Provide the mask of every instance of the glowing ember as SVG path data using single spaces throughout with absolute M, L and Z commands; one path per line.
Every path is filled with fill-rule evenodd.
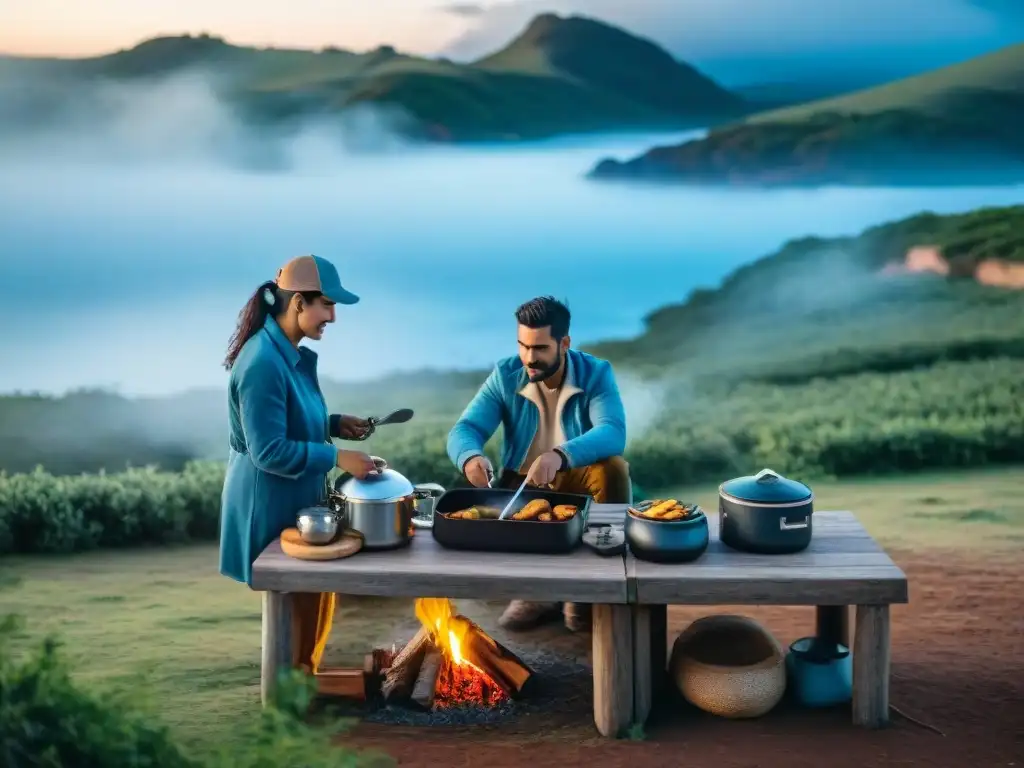
M 489 676 L 469 664 L 457 665 L 446 659 L 437 681 L 434 703 L 434 708 L 444 708 L 470 704 L 479 704 L 485 706 L 496 706 L 508 699 L 505 693 L 492 682 Z
M 446 598 L 419 598 L 416 602 L 416 614 L 423 625 L 431 634 L 431 640 L 443 657 L 442 666 L 435 685 L 434 708 L 443 708 L 471 704 L 494 706 L 508 699 L 507 695 L 488 674 L 464 657 L 464 643 L 467 633 L 473 625 L 465 617 L 454 615 L 454 605 Z

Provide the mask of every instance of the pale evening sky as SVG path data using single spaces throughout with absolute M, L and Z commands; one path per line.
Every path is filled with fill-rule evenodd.
M 22 54 L 80 55 L 103 53 L 132 45 L 145 38 L 166 34 L 210 32 L 241 44 L 311 47 L 330 45 L 362 51 L 386 42 L 411 53 L 427 53 L 436 51 L 468 27 L 466 18 L 441 10 L 446 0 L 0 0 L 0 52 Z
M 241 45 L 318 48 L 330 45 L 363 52 L 385 43 L 411 54 L 444 54 L 458 60 L 471 60 L 501 47 L 540 12 L 579 13 L 596 17 L 651 38 L 675 54 L 713 69 L 716 77 L 787 79 L 827 60 L 840 70 L 856 59 L 859 67 L 881 67 L 888 76 L 897 76 L 965 59 L 1024 38 L 1024 0 L 0 0 L 0 53 L 76 56 L 107 53 L 158 35 L 209 32 Z

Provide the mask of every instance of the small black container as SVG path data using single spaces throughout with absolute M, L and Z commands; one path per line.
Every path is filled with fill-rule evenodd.
M 534 499 L 544 498 L 552 505 L 569 504 L 578 507 L 578 513 L 566 521 L 528 521 L 479 519 L 475 520 L 449 519 L 444 514 L 479 505 L 503 509 L 516 492 L 511 490 L 484 488 L 460 488 L 447 491 L 438 498 L 434 510 L 432 533 L 436 541 L 444 548 L 483 551 L 548 554 L 557 554 L 570 552 L 580 545 L 587 523 L 592 497 L 586 495 L 561 493 L 537 489 L 524 489 L 517 502 L 517 508 Z
M 764 469 L 756 475 L 738 478 L 722 484 L 719 489 L 720 539 L 726 546 L 746 552 L 762 554 L 787 554 L 801 551 L 809 545 L 812 537 L 813 492 L 806 485 L 783 477 L 769 469 Z
M 626 538 L 631 552 L 639 559 L 659 563 L 682 563 L 694 561 L 706 551 L 709 543 L 709 528 L 706 516 L 701 508 L 696 507 L 697 515 L 688 519 L 663 521 L 646 518 L 632 510 L 627 511 L 624 529 Z

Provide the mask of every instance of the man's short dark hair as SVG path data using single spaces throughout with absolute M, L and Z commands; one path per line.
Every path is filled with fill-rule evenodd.
M 549 327 L 552 336 L 557 342 L 568 335 L 569 331 L 571 315 L 568 306 L 550 296 L 546 296 L 533 299 L 522 304 L 516 311 L 515 315 L 519 324 L 534 329 Z

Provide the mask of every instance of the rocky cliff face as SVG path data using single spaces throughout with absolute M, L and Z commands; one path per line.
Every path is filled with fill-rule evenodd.
M 951 276 L 955 271 L 939 247 L 928 245 L 917 245 L 908 250 L 903 261 L 888 264 L 882 271 L 887 274 L 914 273 L 928 272 L 943 276 Z M 961 277 L 969 277 L 984 285 L 1016 290 L 1024 290 L 1024 264 L 1000 259 L 989 258 L 978 262 L 971 273 Z

